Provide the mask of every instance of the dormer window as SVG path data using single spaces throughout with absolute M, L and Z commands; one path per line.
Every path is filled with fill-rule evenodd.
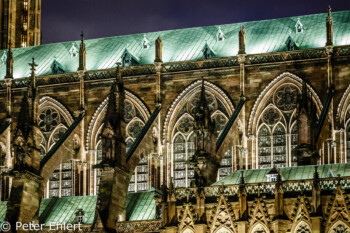
M 291 51 L 298 50 L 298 47 L 294 41 L 291 37 L 292 36 L 289 36 L 286 42 L 286 46 L 288 51 Z
M 296 30 L 296 33 L 302 33 L 304 30 L 303 24 L 301 22 L 299 17 L 295 26 Z
M 279 173 L 276 167 L 273 167 L 266 175 L 268 183 L 269 182 L 277 182 L 278 175 Z M 281 174 L 281 180 L 283 180 L 283 176 Z
M 147 49 L 151 46 L 146 36 L 145 34 L 141 43 L 142 45 L 142 49 Z
M 334 175 L 331 169 L 329 167 L 327 174 L 327 178 L 333 178 L 334 176 Z
M 71 56 L 72 57 L 78 56 L 76 55 L 80 52 L 79 51 L 77 47 L 75 42 L 73 42 L 71 48 L 70 47 L 69 52 Z
M 267 177 L 267 181 L 270 182 L 276 182 L 277 180 L 277 174 L 268 174 Z
M 78 211 L 76 213 L 76 223 L 79 224 L 84 224 L 85 222 L 85 213 L 82 209 L 78 209 Z
M 127 49 L 126 49 L 123 54 L 121 58 L 122 62 L 122 66 L 126 67 L 130 66 L 137 65 L 139 64 L 137 59 L 130 53 L 129 53 Z
M 6 63 L 7 57 L 7 53 L 8 52 L 4 51 L 2 56 L 1 57 L 1 61 L 4 65 Z
M 224 33 L 222 31 L 220 26 L 216 35 L 217 39 L 217 41 L 224 41 L 225 37 Z
M 208 44 L 206 44 L 203 49 L 203 51 L 202 49 L 204 59 L 210 59 L 216 56 L 215 55 L 214 53 L 210 48 Z
M 52 75 L 53 74 L 61 74 L 65 72 L 61 64 L 59 63 L 55 60 L 54 60 L 50 68 L 51 68 Z

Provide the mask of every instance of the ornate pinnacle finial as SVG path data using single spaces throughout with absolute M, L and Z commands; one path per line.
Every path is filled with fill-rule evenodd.
M 32 63 L 27 63 L 29 64 L 31 68 L 30 67 L 31 72 L 31 76 L 34 77 L 35 77 L 35 74 L 36 68 L 34 67 L 38 66 L 35 62 L 34 56 L 32 59 Z
M 162 40 L 160 36 L 156 39 L 155 44 L 155 58 L 154 62 L 162 62 Z
M 79 66 L 78 71 L 86 71 L 86 50 L 84 36 L 83 30 L 81 33 L 81 40 L 79 54 Z
M 245 30 L 245 26 L 241 26 L 239 33 L 239 50 L 238 54 L 245 54 L 245 36 L 246 38 Z
M 81 42 L 84 43 L 84 34 L 82 30 L 81 32 L 81 36 L 80 34 L 81 38 Z
M 327 39 L 326 46 L 332 46 L 333 44 L 333 21 L 331 12 L 331 8 L 329 5 L 328 10 L 328 16 L 326 21 L 327 31 Z
M 30 67 L 31 73 L 31 78 L 33 79 L 31 84 L 32 84 L 33 87 L 36 87 L 35 78 L 35 74 L 36 68 L 34 67 L 38 66 L 35 62 L 34 56 L 32 59 L 32 63 L 28 63 L 31 68 Z

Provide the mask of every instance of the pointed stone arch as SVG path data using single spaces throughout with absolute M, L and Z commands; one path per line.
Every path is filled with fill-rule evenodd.
M 297 200 L 290 218 L 293 225 L 292 226 L 292 231 L 290 232 L 307 232 L 311 233 L 311 221 L 310 216 L 312 209 L 312 208 L 307 197 L 303 195 L 299 196 L 298 196 Z M 301 229 L 305 231 L 298 231 L 298 229 Z
M 209 226 L 210 232 L 216 233 L 220 232 L 221 229 L 225 229 L 227 232 L 231 232 L 232 233 L 236 232 L 236 224 L 235 226 L 236 217 L 232 207 L 230 203 L 228 202 L 222 187 L 221 189 L 222 189 L 220 196 L 218 199 L 218 203 L 212 209 L 211 216 L 209 222 Z
M 265 105 L 274 92 L 276 90 L 283 85 L 290 84 L 296 86 L 300 91 L 302 87 L 303 80 L 297 76 L 293 74 L 288 72 L 284 72 L 269 83 L 267 87 L 261 92 L 254 105 L 252 109 L 249 117 L 248 128 L 248 134 L 256 135 L 256 128 L 258 123 L 258 119 L 264 109 Z M 306 84 L 308 90 L 312 95 L 313 100 L 316 106 L 318 113 L 320 113 L 322 108 L 322 103 L 314 89 L 308 84 Z
M 197 80 L 184 89 L 176 98 L 167 112 L 164 123 L 163 132 L 163 143 L 171 141 L 171 137 L 172 131 L 170 130 L 177 121 L 176 117 L 178 116 L 184 106 L 186 105 L 188 98 L 200 92 L 201 88 L 202 82 L 201 80 Z M 230 98 L 225 93 L 221 88 L 210 82 L 204 81 L 205 90 L 207 94 L 214 96 L 220 103 L 226 112 L 227 117 L 231 116 L 234 110 L 234 106 Z
M 332 232 L 331 230 L 340 222 L 346 223 L 350 222 L 350 210 L 349 206 L 350 200 L 349 196 L 345 195 L 340 184 L 338 184 L 336 189 L 333 193 L 328 204 L 327 209 L 326 207 L 327 212 L 325 213 L 324 220 L 323 225 L 324 223 L 325 232 Z M 350 233 L 350 229 L 348 224 L 343 225 L 346 226 Z
M 43 109 L 48 107 L 52 107 L 58 110 L 62 115 L 69 125 L 72 124 L 73 120 L 72 114 L 69 112 L 65 106 L 55 99 L 51 97 L 47 96 L 43 97 L 39 100 L 39 112 Z
M 252 226 L 250 231 L 247 232 L 252 233 L 257 233 L 255 232 L 264 233 L 268 233 L 270 232 L 269 228 L 265 225 L 261 223 L 258 222 L 256 223 Z
M 336 233 L 341 232 L 346 233 L 350 233 L 350 225 L 347 223 L 341 220 L 339 220 L 333 224 L 332 225 L 329 230 L 328 233 Z M 326 230 L 325 232 L 327 232 Z
M 86 147 L 87 149 L 92 150 L 96 149 L 96 147 L 98 140 L 98 136 L 102 128 L 104 117 L 106 113 L 107 109 L 108 101 L 109 97 L 106 97 L 103 101 L 97 108 L 94 113 L 90 121 L 87 132 L 86 143 Z M 148 118 L 150 117 L 150 113 L 148 109 L 141 99 L 136 96 L 130 92 L 126 90 L 125 91 L 125 100 L 129 102 L 134 106 L 136 107 L 139 112 L 144 123 L 147 122 Z
M 179 232 L 184 233 L 194 233 L 195 231 L 194 225 L 195 225 L 196 218 L 195 211 L 192 205 L 188 204 L 186 204 L 184 210 L 183 208 L 180 212 L 179 219 L 180 222 L 179 225 Z
M 259 225 L 266 233 L 269 233 L 270 231 L 269 225 L 271 220 L 270 219 L 268 212 L 267 206 L 264 200 L 265 196 L 261 197 L 259 197 L 254 200 L 252 208 L 250 211 L 250 217 L 249 222 L 250 226 L 248 232 L 250 233 L 254 233 Z
M 312 233 L 310 224 L 304 221 L 301 221 L 299 222 L 295 225 L 295 226 L 293 231 L 290 232 L 297 233 Z
M 349 110 L 350 104 L 350 85 L 349 85 L 342 96 L 342 97 L 338 105 L 336 117 L 336 119 L 338 122 L 338 123 L 342 124 L 343 121 L 345 121 L 346 114 Z

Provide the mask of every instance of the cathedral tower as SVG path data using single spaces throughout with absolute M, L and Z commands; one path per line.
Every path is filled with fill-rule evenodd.
M 0 49 L 4 49 L 8 48 L 9 41 L 12 47 L 25 47 L 37 45 L 40 45 L 41 17 L 41 0 L 4 0 L 0 2 L 0 9 L 1 13 L 0 22 Z

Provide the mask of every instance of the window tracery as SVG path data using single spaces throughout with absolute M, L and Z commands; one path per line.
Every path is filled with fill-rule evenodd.
M 40 157 L 41 159 L 49 152 L 52 147 L 60 138 L 65 132 L 69 126 L 71 121 L 66 114 L 66 110 L 50 104 L 48 102 L 57 102 L 45 96 L 42 102 L 49 101 L 43 104 L 39 107 L 38 122 L 38 127 L 40 128 L 42 135 L 40 147 Z M 48 197 L 54 197 L 69 196 L 73 195 L 73 161 L 68 161 L 57 166 L 49 179 L 48 184 L 46 195 Z
M 141 113 L 140 109 L 133 103 L 129 100 L 125 100 L 124 111 L 124 116 L 126 124 L 126 151 L 128 151 L 138 136 L 145 124 L 145 120 Z M 140 161 L 133 174 L 130 181 L 128 191 L 131 192 L 147 191 L 149 189 L 148 174 L 149 170 L 148 165 L 148 156 L 144 156 Z M 100 139 L 97 144 L 96 157 L 96 163 L 100 163 L 102 160 L 102 145 Z M 100 177 L 101 173 L 97 168 L 96 173 L 96 192 L 98 192 L 99 182 Z
M 333 227 L 330 231 L 330 233 L 350 233 L 350 231 L 349 227 L 345 224 L 343 222 L 339 221 L 336 225 L 335 223 L 335 227 L 334 225 Z
M 298 233 L 311 233 L 311 229 L 310 229 L 309 225 L 304 222 L 300 222 L 302 223 L 299 223 L 297 227 L 295 232 Z
M 191 159 L 194 154 L 195 150 L 193 129 L 194 123 L 194 118 L 199 109 L 200 99 L 200 91 L 196 91 L 191 95 L 180 109 L 176 118 L 177 119 L 172 130 L 172 174 L 175 187 L 190 187 L 194 177 L 194 171 L 192 166 L 188 164 L 188 160 Z M 206 98 L 206 102 L 212 119 L 215 123 L 217 132 L 219 134 L 227 123 L 228 119 L 227 115 L 219 108 L 223 105 L 217 97 L 208 91 L 205 92 Z M 222 177 L 232 172 L 232 153 L 229 152 L 224 155 L 222 162 L 222 167 L 219 171 L 219 177 Z
M 298 128 L 296 118 L 295 116 L 298 103 L 298 97 L 300 93 L 300 89 L 295 85 L 291 83 L 287 83 L 278 87 L 270 96 L 265 105 L 265 109 L 259 118 L 257 126 L 257 159 L 259 168 L 269 168 L 274 166 L 279 167 L 291 166 L 296 165 L 296 157 L 292 156 L 291 150 L 298 145 Z M 290 140 L 286 139 L 290 136 Z

